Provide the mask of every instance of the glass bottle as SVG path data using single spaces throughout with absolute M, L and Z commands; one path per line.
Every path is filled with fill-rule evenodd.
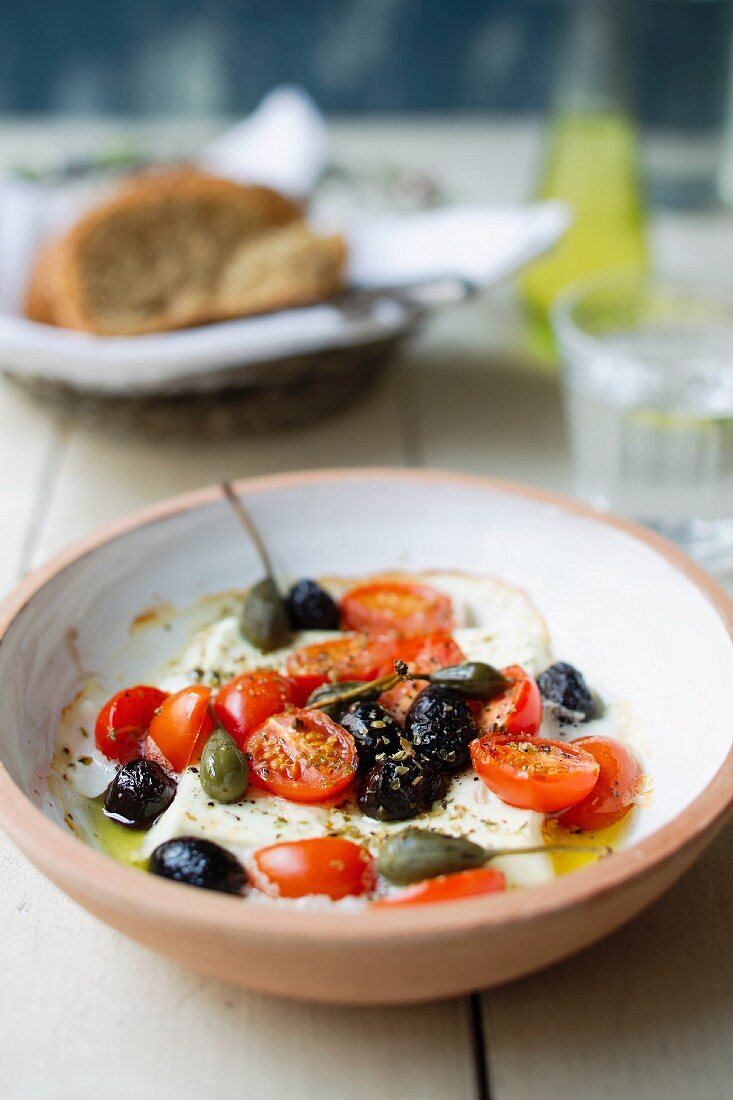
M 625 0 L 574 0 L 568 11 L 568 23 L 560 51 L 554 107 L 547 132 L 542 171 L 536 197 L 566 200 L 572 209 L 574 221 L 560 242 L 525 271 L 520 284 L 523 297 L 534 317 L 544 326 L 553 300 L 564 287 L 593 272 L 614 269 L 638 272 L 647 270 L 648 258 L 635 126 L 630 106 L 629 30 Z

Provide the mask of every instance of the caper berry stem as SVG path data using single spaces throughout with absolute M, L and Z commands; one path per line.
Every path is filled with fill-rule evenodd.
M 324 709 L 335 704 L 350 703 L 357 700 L 387 691 L 394 687 L 404 679 L 410 677 L 406 674 L 394 672 L 344 691 L 336 691 L 332 694 L 326 695 L 307 705 L 311 709 Z
M 220 487 L 225 497 L 228 501 L 242 526 L 250 537 L 256 549 L 266 574 L 274 581 L 274 572 L 271 558 L 263 539 L 252 518 L 239 496 L 235 492 L 230 482 L 222 480 Z
M 317 708 L 324 708 L 337 704 L 350 703 L 359 699 L 387 691 L 403 681 L 427 681 L 438 686 L 447 687 L 466 698 L 490 698 L 502 691 L 506 687 L 507 681 L 499 671 L 488 665 L 478 662 L 465 662 L 460 665 L 452 666 L 429 673 L 411 673 L 404 661 L 396 660 L 394 672 L 345 691 L 336 691 L 331 695 L 326 695 L 308 705 Z
M 544 854 L 562 852 L 569 852 L 585 854 L 594 854 L 600 856 L 608 856 L 613 850 L 607 845 L 581 845 L 554 843 L 553 844 L 530 846 L 519 848 L 486 848 L 487 861 L 499 857 L 529 854 Z
M 275 577 L 272 562 L 264 541 L 249 513 L 229 482 L 220 482 L 222 491 L 242 526 L 253 542 L 266 574 L 264 578 L 251 587 L 244 598 L 240 628 L 246 640 L 262 652 L 267 653 L 286 644 L 290 636 L 290 623 L 285 602 Z

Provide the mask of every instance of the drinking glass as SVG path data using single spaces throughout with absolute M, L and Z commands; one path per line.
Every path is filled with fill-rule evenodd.
M 733 287 L 702 285 L 697 280 L 661 284 L 637 275 L 607 275 L 573 286 L 558 299 L 553 311 L 553 324 L 563 365 L 566 413 L 576 494 L 598 509 L 626 514 L 674 540 L 709 569 L 724 570 L 733 566 Z

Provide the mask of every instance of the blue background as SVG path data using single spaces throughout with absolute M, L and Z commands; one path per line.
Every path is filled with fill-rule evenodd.
M 174 114 L 244 114 L 277 82 L 297 82 L 306 87 L 326 110 L 336 112 L 445 112 L 470 109 L 532 111 L 547 105 L 566 5 L 562 0 L 323 0 L 67 0 L 59 4 L 41 0 L 0 0 L 3 33 L 0 39 L 0 110 L 11 112 Z M 632 48 L 639 110 L 646 122 L 704 127 L 719 123 L 730 51 L 732 3 L 728 0 L 631 0 Z

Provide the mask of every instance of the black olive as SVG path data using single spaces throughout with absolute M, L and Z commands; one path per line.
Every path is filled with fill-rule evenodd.
M 240 862 L 226 849 L 209 840 L 191 837 L 180 837 L 162 843 L 152 853 L 149 866 L 151 872 L 175 881 L 206 889 L 233 894 L 243 894 L 247 881 L 246 873 Z
M 106 790 L 104 801 L 104 812 L 107 817 L 129 828 L 147 828 L 171 805 L 176 793 L 176 783 L 157 762 L 145 759 L 136 759 L 122 766 Z
M 398 752 L 377 761 L 364 776 L 358 789 L 358 803 L 363 812 L 368 816 L 384 821 L 406 820 L 431 809 L 434 802 L 445 793 L 446 780 L 428 760 L 400 749 Z
M 539 675 L 537 682 L 544 699 L 554 703 L 558 706 L 565 717 L 572 718 L 581 715 L 581 721 L 589 721 L 598 715 L 596 703 L 582 674 L 567 662 L 556 662 Z
M 303 579 L 296 583 L 291 589 L 287 599 L 287 605 L 290 621 L 294 629 L 303 630 L 335 630 L 339 628 L 340 614 L 338 606 L 329 594 L 314 581 L 307 579 Z
M 455 692 L 438 685 L 425 688 L 418 696 L 409 711 L 406 720 L 404 736 L 415 748 L 418 753 L 427 758 L 444 773 L 451 774 L 465 767 L 469 759 L 468 745 L 478 734 L 471 710 L 467 702 Z
M 340 724 L 354 737 L 359 757 L 359 770 L 364 771 L 373 766 L 377 753 L 389 755 L 400 750 L 401 727 L 392 715 L 377 703 L 364 700 L 360 700 L 351 704 L 340 720 Z

